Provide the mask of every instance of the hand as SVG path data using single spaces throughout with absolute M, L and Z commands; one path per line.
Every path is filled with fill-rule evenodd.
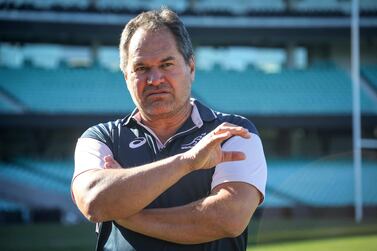
M 223 123 L 216 128 L 208 134 L 202 139 L 191 149 L 183 154 L 183 158 L 189 161 L 189 164 L 192 170 L 204 169 L 208 169 L 213 167 L 222 162 L 244 160 L 246 157 L 243 152 L 238 152 L 234 151 L 230 152 L 222 151 L 221 147 L 221 143 L 226 140 L 233 136 L 239 136 L 245 138 L 250 138 L 251 136 L 248 130 L 240 126 L 228 123 Z

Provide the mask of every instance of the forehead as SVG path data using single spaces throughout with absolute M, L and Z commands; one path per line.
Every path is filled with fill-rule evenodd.
M 166 28 L 162 28 L 157 30 L 147 30 L 139 28 L 132 37 L 130 41 L 128 54 L 129 58 L 129 62 L 133 62 L 133 63 L 145 60 L 151 60 L 169 56 L 173 56 L 177 57 L 179 53 L 176 44 L 174 37 L 170 31 Z

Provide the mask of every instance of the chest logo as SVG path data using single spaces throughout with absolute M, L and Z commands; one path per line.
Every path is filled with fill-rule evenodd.
M 196 145 L 206 134 L 207 133 L 202 133 L 202 134 L 196 137 L 189 143 L 181 145 L 181 149 L 190 149 Z
M 146 142 L 146 138 L 142 137 L 139 137 L 135 139 L 129 143 L 129 147 L 133 149 L 137 148 L 145 144 Z

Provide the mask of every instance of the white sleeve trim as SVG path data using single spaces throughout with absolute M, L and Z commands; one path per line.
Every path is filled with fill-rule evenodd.
M 97 140 L 89 138 L 80 138 L 76 144 L 75 155 L 75 167 L 74 172 L 73 179 L 80 174 L 86 171 L 93 169 L 100 169 L 104 168 L 104 157 L 109 155 L 113 156 L 113 155 L 109 147 L 105 144 Z
M 241 161 L 227 162 L 222 163 L 216 166 L 212 179 L 211 190 L 221 183 L 230 182 L 244 182 L 253 185 L 260 191 L 263 196 L 260 203 L 264 201 L 267 178 L 267 166 L 261 140 L 259 136 L 255 134 L 251 134 L 251 138 L 247 139 L 237 136 L 233 137 L 223 144 L 222 149 L 224 151 L 241 151 L 245 153 L 246 159 Z

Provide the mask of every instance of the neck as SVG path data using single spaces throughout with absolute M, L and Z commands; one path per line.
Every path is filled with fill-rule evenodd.
M 170 137 L 174 135 L 191 114 L 192 110 L 192 106 L 188 100 L 188 103 L 175 113 L 164 116 L 148 116 L 140 112 L 141 122 L 148 127 L 153 130 L 153 131 L 163 144 L 164 144 Z

